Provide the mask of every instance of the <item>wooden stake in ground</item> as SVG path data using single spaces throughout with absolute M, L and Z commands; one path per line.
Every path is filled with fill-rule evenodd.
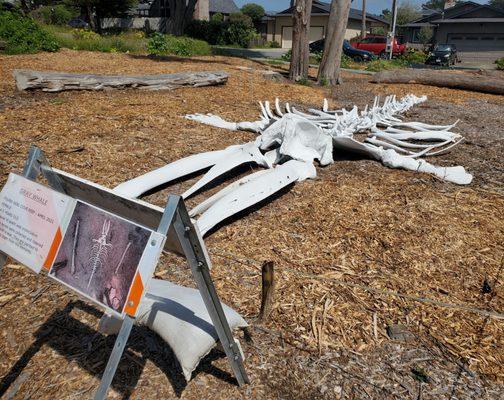
M 196 87 L 216 85 L 227 83 L 228 75 L 224 72 L 194 72 L 170 74 L 137 76 L 82 74 L 47 72 L 28 70 L 14 70 L 13 74 L 16 81 L 17 88 L 20 90 L 33 90 L 38 89 L 49 92 L 58 92 L 68 90 L 96 90 L 134 88 L 148 90 L 170 90 L 185 86 Z
M 312 0 L 297 0 L 294 2 L 293 17 L 292 50 L 289 74 L 289 79 L 293 81 L 297 81 L 308 78 L 309 57 L 308 34 L 310 27 L 310 19 L 312 4 Z
M 269 316 L 271 312 L 273 307 L 274 297 L 275 284 L 274 273 L 274 264 L 271 260 L 262 264 L 262 288 L 261 309 L 258 318 L 259 322 L 264 322 Z
M 319 69 L 318 76 L 318 82 L 321 84 L 329 84 L 333 85 L 342 83 L 340 71 L 343 41 L 344 41 L 349 13 L 351 0 L 332 0 L 331 5 L 328 26 L 323 55 Z
M 372 77 L 371 82 L 378 83 L 398 83 L 402 84 L 411 83 L 415 83 L 443 87 L 460 89 L 472 91 L 496 94 L 504 94 L 504 79 L 480 75 L 465 73 L 459 73 L 445 72 L 433 70 L 421 69 L 417 70 L 409 69 L 399 70 L 383 71 L 376 74 Z

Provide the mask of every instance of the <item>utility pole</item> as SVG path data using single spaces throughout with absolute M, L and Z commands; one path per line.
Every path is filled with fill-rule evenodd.
M 361 39 L 364 39 L 366 36 L 366 0 L 362 0 L 362 12 L 361 31 Z
M 391 29 L 388 36 L 387 41 L 387 46 L 389 46 L 389 59 L 392 59 L 393 54 L 393 50 L 394 40 L 396 35 L 396 31 L 397 9 L 397 0 L 393 0 L 392 9 Z

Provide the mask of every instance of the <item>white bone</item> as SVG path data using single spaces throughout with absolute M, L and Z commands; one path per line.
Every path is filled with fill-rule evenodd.
M 198 228 L 203 236 L 217 224 L 234 215 L 262 201 L 295 181 L 316 177 L 316 173 L 315 168 L 312 163 L 291 160 L 285 163 L 269 170 L 252 180 L 238 187 L 238 188 L 227 194 L 205 211 L 197 221 Z

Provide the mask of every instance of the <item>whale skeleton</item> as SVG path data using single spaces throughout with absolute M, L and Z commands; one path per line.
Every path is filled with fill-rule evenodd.
M 404 122 L 399 117 L 413 106 L 427 100 L 426 96 L 418 97 L 411 94 L 399 99 L 394 96 L 387 96 L 382 103 L 377 96 L 372 105 L 360 110 L 355 106 L 351 110 L 344 109 L 330 110 L 326 98 L 321 109 L 309 109 L 305 113 L 285 102 L 283 109 L 278 98 L 274 101 L 273 111 L 268 101 L 260 102 L 260 119 L 256 121 L 230 122 L 211 114 L 197 114 L 185 115 L 187 119 L 224 129 L 252 131 L 259 134 L 254 141 L 240 145 L 233 145 L 224 149 L 196 154 L 177 160 L 165 166 L 118 185 L 114 190 L 123 196 L 135 198 L 156 187 L 199 171 L 208 170 L 194 185 L 182 194 L 182 198 L 188 198 L 212 182 L 242 165 L 254 164 L 264 168 L 232 183 L 199 204 L 190 211 L 191 217 L 195 218 L 200 232 L 204 235 L 222 221 L 258 203 L 297 181 L 316 177 L 315 159 L 322 167 L 333 163 L 333 149 L 362 154 L 381 162 L 387 167 L 429 173 L 443 180 L 462 185 L 470 184 L 473 178 L 462 166 L 448 167 L 435 166 L 419 157 L 433 156 L 445 153 L 463 140 L 462 136 L 452 131 L 458 121 L 449 125 L 432 125 L 420 122 Z M 362 142 L 353 136 L 357 133 L 368 134 Z

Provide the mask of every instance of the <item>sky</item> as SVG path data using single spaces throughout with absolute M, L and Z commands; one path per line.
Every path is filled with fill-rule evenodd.
M 255 3 L 260 4 L 264 7 L 266 11 L 281 11 L 289 7 L 290 3 L 290 0 L 234 0 L 237 6 L 240 7 L 247 3 Z M 392 0 L 366 0 L 367 8 L 367 12 L 375 14 L 380 14 L 382 10 L 388 8 L 390 9 L 392 4 Z M 362 6 L 362 0 L 353 0 L 351 7 L 353 8 L 360 9 Z M 406 0 L 411 3 L 419 6 L 427 0 Z M 488 1 L 482 0 L 472 0 L 479 3 L 485 3 Z M 325 2 L 329 2 L 331 0 L 325 0 Z M 399 4 L 402 2 L 399 0 Z

